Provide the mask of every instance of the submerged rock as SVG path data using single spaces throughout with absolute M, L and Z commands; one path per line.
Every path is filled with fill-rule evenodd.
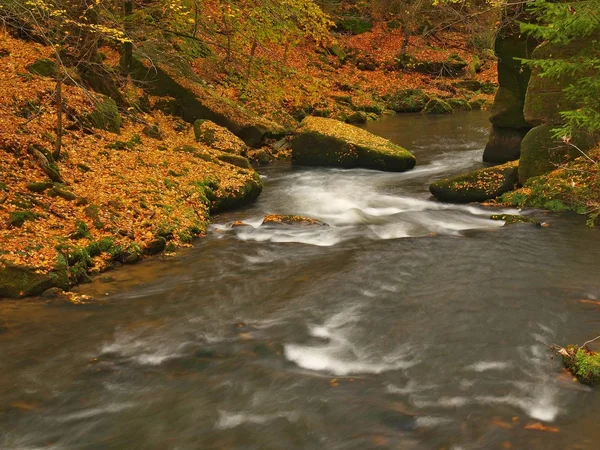
M 430 185 L 430 191 L 435 197 L 444 202 L 457 203 L 482 202 L 483 201 L 493 199 L 513 189 L 518 179 L 518 162 L 511 162 L 503 165 L 476 170 L 458 176 L 437 181 Z
M 543 224 L 537 219 L 532 217 L 526 216 L 506 214 L 495 214 L 490 216 L 491 220 L 505 221 L 505 226 L 517 223 L 529 223 L 533 224 L 537 226 L 541 226 Z
M 272 214 L 265 217 L 263 221 L 263 225 L 268 224 L 300 225 L 309 226 L 329 226 L 328 224 L 317 219 L 302 216 L 292 215 L 284 215 Z
M 308 117 L 303 120 L 302 125 L 292 143 L 292 158 L 294 164 L 312 166 L 327 166 L 349 168 L 354 168 L 358 167 L 379 170 L 400 172 L 412 169 L 416 163 L 415 157 L 405 149 L 385 139 L 358 128 L 333 119 Z

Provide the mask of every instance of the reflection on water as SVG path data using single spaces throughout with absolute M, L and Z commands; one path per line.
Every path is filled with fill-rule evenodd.
M 488 129 L 485 114 L 471 113 L 446 117 L 398 116 L 368 125 L 371 130 L 394 139 L 416 153 L 420 165 L 411 173 L 393 174 L 359 170 L 295 169 L 282 165 L 265 169 L 265 191 L 257 203 L 248 209 L 219 217 L 209 236 L 174 258 L 164 257 L 113 272 L 80 289 L 97 297 L 93 304 L 75 305 L 34 301 L 0 301 L 0 449 L 377 449 L 465 448 L 596 449 L 600 403 L 596 392 L 573 381 L 551 357 L 546 344 L 584 342 L 600 330 L 600 275 L 597 269 L 600 234 L 583 226 L 580 216 L 548 214 L 549 229 L 522 224 L 509 227 L 489 220 L 489 208 L 447 205 L 431 200 L 426 187 L 434 179 L 478 166 Z M 330 227 L 260 225 L 268 213 L 297 214 L 323 219 Z M 234 219 L 246 221 L 251 227 L 230 228 Z

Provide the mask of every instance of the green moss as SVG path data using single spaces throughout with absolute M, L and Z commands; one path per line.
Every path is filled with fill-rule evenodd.
M 460 98 L 456 97 L 458 98 L 451 98 L 446 100 L 452 109 L 453 110 L 459 110 L 470 111 L 472 108 L 468 100 L 467 100 L 463 98 Z
M 10 227 L 20 227 L 27 221 L 32 221 L 37 219 L 38 215 L 31 211 L 16 211 L 10 213 L 7 225 Z
M 438 98 L 434 98 L 429 100 L 421 112 L 424 114 L 449 114 L 453 112 L 452 106 L 447 102 Z
M 16 298 L 34 295 L 38 295 L 53 286 L 52 278 L 48 275 L 35 272 L 32 268 L 17 266 L 6 263 L 0 261 L 0 297 Z
M 342 167 L 347 168 L 360 167 L 372 169 L 398 172 L 412 169 L 416 162 L 414 156 L 405 149 L 383 138 L 374 135 L 362 129 L 331 119 L 307 117 L 302 123 L 297 135 L 292 142 L 292 151 L 293 163 L 301 165 Z
M 135 134 L 127 141 L 122 141 L 118 140 L 108 145 L 106 147 L 115 150 L 134 150 L 136 146 L 140 145 L 142 142 L 141 138 L 139 134 Z
M 566 348 L 568 356 L 563 355 L 563 362 L 566 368 L 572 372 L 580 382 L 590 385 L 594 385 L 600 383 L 600 354 L 591 351 L 589 348 L 585 347 L 581 348 L 577 346 L 569 346 Z
M 68 236 L 72 239 L 78 240 L 76 239 L 92 238 L 92 235 L 86 223 L 82 221 L 77 221 L 76 223 L 75 230 L 71 233 Z
M 56 77 L 58 73 L 58 68 L 55 62 L 47 59 L 38 59 L 33 63 L 27 66 L 27 70 L 32 74 L 38 75 L 46 77 Z
M 252 169 L 251 163 L 248 159 L 242 156 L 233 154 L 223 153 L 217 156 L 218 160 L 231 164 L 244 169 Z
M 343 18 L 336 21 L 336 27 L 337 31 L 349 33 L 355 35 L 362 34 L 369 31 L 373 28 L 373 21 L 371 18 L 355 17 L 349 17 L 347 18 Z
M 115 101 L 107 97 L 103 97 L 96 105 L 95 110 L 91 113 L 86 115 L 85 119 L 89 122 L 92 127 L 109 131 L 119 134 L 121 125 L 121 117 L 116 104 Z
M 53 187 L 53 183 L 49 182 L 33 182 L 26 185 L 27 189 L 33 192 L 39 193 L 43 193 L 44 191 Z
M 392 110 L 400 113 L 407 112 L 418 112 L 422 111 L 427 103 L 430 99 L 430 96 L 420 89 L 404 89 L 396 92 L 387 98 L 386 103 L 387 107 Z
M 459 203 L 480 202 L 496 198 L 504 193 L 513 189 L 517 181 L 518 175 L 517 162 L 512 162 L 503 165 L 472 171 L 462 175 L 437 181 L 430 185 L 430 192 L 437 198 L 442 201 L 454 203 Z
M 527 216 L 516 215 L 506 214 L 495 214 L 489 217 L 492 220 L 504 221 L 506 226 L 507 225 L 518 223 L 531 223 L 537 225 L 541 225 L 541 222 L 537 219 Z

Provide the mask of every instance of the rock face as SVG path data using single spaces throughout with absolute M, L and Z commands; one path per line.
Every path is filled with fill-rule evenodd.
M 292 158 L 294 164 L 310 166 L 327 166 L 349 168 L 354 168 L 358 167 L 379 170 L 400 172 L 412 169 L 416 163 L 415 157 L 405 149 L 383 138 L 379 137 L 359 128 L 331 119 L 312 117 L 308 117 L 303 120 L 300 128 L 292 142 Z
M 519 181 L 522 185 L 531 177 L 538 176 L 555 169 L 557 165 L 562 164 L 582 154 L 573 145 L 569 145 L 553 136 L 552 129 L 562 123 L 561 111 L 577 109 L 578 103 L 566 96 L 564 89 L 577 81 L 577 76 L 567 76 L 559 78 L 539 77 L 539 69 L 535 68 L 528 85 L 524 106 L 524 118 L 535 127 L 523 139 L 520 165 L 519 170 Z M 532 56 L 541 59 L 565 59 L 575 56 L 589 44 L 590 39 L 573 41 L 567 45 L 558 46 L 546 43 L 542 44 L 535 49 Z M 591 149 L 595 142 L 594 138 L 584 135 L 577 135 L 572 137 L 572 144 L 585 152 Z
M 286 132 L 284 128 L 277 124 L 254 114 L 216 95 L 208 89 L 203 87 L 198 82 L 189 80 L 184 77 L 177 77 L 168 73 L 159 67 L 148 68 L 140 60 L 135 60 L 132 69 L 132 76 L 137 83 L 153 95 L 165 97 L 169 97 L 174 100 L 170 109 L 172 114 L 181 116 L 185 121 L 192 123 L 199 119 L 206 119 L 226 128 L 241 139 L 249 146 L 254 147 L 259 145 L 265 138 L 283 136 Z
M 437 181 L 430 185 L 430 192 L 438 199 L 445 202 L 454 203 L 461 203 L 480 202 L 493 199 L 513 189 L 518 179 L 518 162 L 514 161 L 498 166 L 476 170 L 458 176 Z
M 522 4 L 506 8 L 503 23 L 495 41 L 495 53 L 498 59 L 498 77 L 499 87 L 492 106 L 490 121 L 493 125 L 489 140 L 486 146 L 483 156 L 484 161 L 494 163 L 502 163 L 518 159 L 521 151 L 521 141 L 531 126 L 524 117 L 523 109 L 527 87 L 531 74 L 530 68 L 522 64 L 520 58 L 530 58 L 536 44 L 535 40 L 520 33 L 519 26 L 514 19 L 525 20 Z

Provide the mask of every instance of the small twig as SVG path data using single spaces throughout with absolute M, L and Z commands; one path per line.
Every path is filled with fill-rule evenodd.
M 592 342 L 598 339 L 600 339 L 600 336 L 598 336 L 594 338 L 585 342 L 581 347 L 585 347 L 587 344 Z

